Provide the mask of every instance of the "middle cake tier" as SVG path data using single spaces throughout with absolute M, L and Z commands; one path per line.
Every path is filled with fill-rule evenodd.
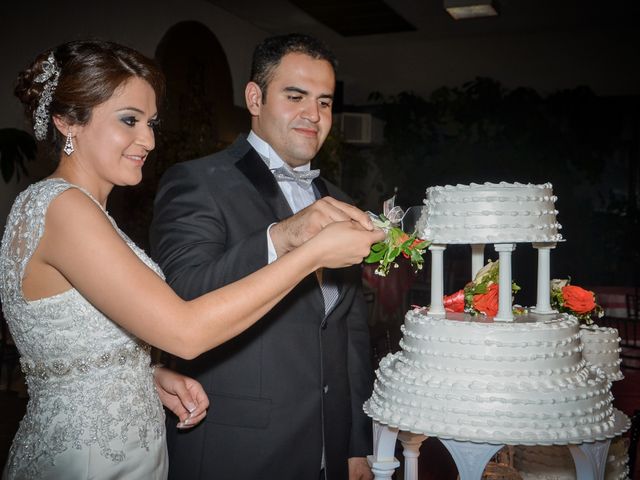
M 373 394 L 364 407 L 367 414 L 382 424 L 426 435 L 480 442 L 524 444 L 572 443 L 613 437 L 624 422 L 612 407 L 611 384 L 602 370 L 589 368 L 583 359 L 578 319 L 568 315 L 540 315 L 530 314 L 518 318 L 515 322 L 503 323 L 463 314 L 448 314 L 446 318 L 429 316 L 423 308 L 407 312 L 402 330 L 401 350 L 384 358 L 380 364 Z

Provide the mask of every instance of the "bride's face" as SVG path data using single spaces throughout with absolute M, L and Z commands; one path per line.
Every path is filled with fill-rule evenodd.
M 102 179 L 114 185 L 135 185 L 142 180 L 142 168 L 149 152 L 155 147 L 154 128 L 157 122 L 157 113 L 155 92 L 148 82 L 137 77 L 132 77 L 117 88 L 111 98 L 93 109 L 88 124 L 77 128 L 74 144 L 76 160 L 86 169 L 97 175 Z

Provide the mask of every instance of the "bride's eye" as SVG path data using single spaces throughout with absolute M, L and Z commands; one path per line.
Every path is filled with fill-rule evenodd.
M 136 117 L 134 116 L 125 116 L 127 117 L 122 117 L 120 120 L 127 125 L 131 127 L 135 126 L 138 121 Z
M 149 127 L 155 130 L 157 130 L 161 123 L 160 119 L 156 118 L 149 120 L 147 124 L 148 124 Z

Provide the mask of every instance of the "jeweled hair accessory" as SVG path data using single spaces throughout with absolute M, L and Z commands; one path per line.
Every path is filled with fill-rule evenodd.
M 34 83 L 45 83 L 39 100 L 38 105 L 34 113 L 34 132 L 37 140 L 44 140 L 47 134 L 49 119 L 49 109 L 55 89 L 58 83 L 58 79 L 60 74 L 60 70 L 57 65 L 53 52 L 51 52 L 46 60 L 42 64 L 43 72 L 34 79 Z

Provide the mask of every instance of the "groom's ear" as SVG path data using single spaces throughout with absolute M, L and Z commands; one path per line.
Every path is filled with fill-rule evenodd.
M 258 84 L 254 82 L 248 82 L 248 83 L 245 89 L 245 99 L 247 107 L 252 116 L 259 116 L 261 108 L 262 102 L 262 91 Z

